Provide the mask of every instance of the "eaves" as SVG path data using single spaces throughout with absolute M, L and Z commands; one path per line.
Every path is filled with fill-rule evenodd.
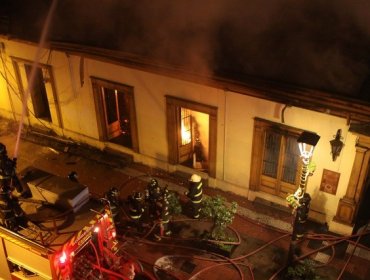
M 253 78 L 247 78 L 242 82 L 224 78 L 219 76 L 212 76 L 200 75 L 194 72 L 188 71 L 179 66 L 167 64 L 130 53 L 128 53 L 75 44 L 60 42 L 51 42 L 48 47 L 52 50 L 55 50 L 78 56 L 94 59 L 144 71 L 196 83 L 209 86 L 220 89 L 280 103 L 323 113 L 347 119 L 347 124 L 352 122 L 359 123 L 365 123 L 370 122 L 370 103 L 347 97 L 323 91 L 317 90 L 265 80 Z

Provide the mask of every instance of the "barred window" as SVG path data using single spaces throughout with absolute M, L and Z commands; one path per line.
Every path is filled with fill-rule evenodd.
M 272 133 L 268 131 L 266 132 L 265 145 L 265 150 L 263 164 L 263 169 L 262 173 L 265 175 L 275 178 L 277 178 L 277 174 L 279 159 L 280 150 L 281 136 L 275 133 Z

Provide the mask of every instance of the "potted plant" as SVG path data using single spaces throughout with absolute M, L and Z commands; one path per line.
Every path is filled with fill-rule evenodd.
M 231 242 L 235 241 L 234 236 L 231 236 L 227 229 L 227 228 L 233 221 L 235 215 L 237 211 L 237 203 L 233 202 L 229 204 L 226 203 L 226 199 L 220 195 L 213 197 L 206 197 L 202 202 L 200 214 L 202 218 L 209 219 L 212 223 L 210 232 L 205 232 L 202 238 L 209 239 L 216 242 L 208 242 L 207 249 L 213 248 L 219 251 L 219 253 L 225 254 L 229 255 L 235 246 L 232 244 L 224 244 L 224 242 Z

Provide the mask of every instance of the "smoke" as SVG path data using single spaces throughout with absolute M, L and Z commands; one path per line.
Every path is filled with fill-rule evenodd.
M 290 83 L 347 94 L 357 94 L 365 78 L 369 75 L 370 49 L 369 26 L 364 19 L 358 22 L 358 15 L 362 13 L 362 6 L 354 9 L 352 2 L 338 1 L 331 3 L 325 3 L 318 1 L 275 1 L 275 6 L 269 9 L 268 20 L 263 22 L 263 26 L 252 27 L 228 21 L 220 30 L 220 41 L 225 43 L 218 48 L 218 64 L 222 72 L 241 76 L 247 74 Z M 257 16 L 244 22 L 255 22 L 261 17 Z
M 366 0 L 340 0 L 332 1 L 310 0 L 158 0 L 142 0 L 138 1 L 124 0 L 65 0 L 60 2 L 54 21 L 53 40 L 65 40 L 78 43 L 86 42 L 99 47 L 106 47 L 133 53 L 162 62 L 180 66 L 188 70 L 207 75 L 222 75 L 243 81 L 248 75 L 325 90 L 364 99 L 369 97 L 361 95 L 364 82 L 370 75 L 370 2 Z

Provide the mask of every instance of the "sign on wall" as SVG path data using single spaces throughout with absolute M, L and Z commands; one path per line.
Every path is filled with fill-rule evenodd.
M 321 182 L 320 186 L 320 190 L 326 192 L 330 194 L 336 195 L 338 184 L 339 183 L 340 173 L 332 171 L 325 169 L 323 169 L 323 173 Z

